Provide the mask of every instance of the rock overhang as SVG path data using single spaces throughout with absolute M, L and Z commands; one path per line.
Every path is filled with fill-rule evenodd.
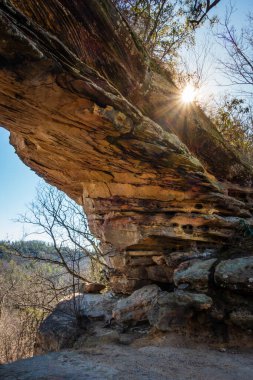
M 203 260 L 220 260 L 220 248 L 225 245 L 229 246 L 235 237 L 244 236 L 239 226 L 242 220 L 252 228 L 252 171 L 223 140 L 210 121 L 196 105 L 184 109 L 179 100 L 179 91 L 170 79 L 150 58 L 109 0 L 82 2 L 57 1 L 53 3 L 45 0 L 38 7 L 36 2 L 31 0 L 24 3 L 12 0 L 6 0 L 0 6 L 0 14 L 2 37 L 0 43 L 0 100 L 1 122 L 11 133 L 11 141 L 22 160 L 50 183 L 55 185 L 84 206 L 91 229 L 102 242 L 102 246 L 114 271 L 111 277 L 113 287 L 117 292 L 130 293 L 135 289 L 151 283 L 172 287 L 184 286 L 183 275 L 174 284 L 175 272 L 180 264 L 194 259 Z M 215 269 L 212 265 L 204 275 L 206 293 L 213 292 L 214 281 L 210 281 Z M 114 38 L 109 40 L 108 33 Z

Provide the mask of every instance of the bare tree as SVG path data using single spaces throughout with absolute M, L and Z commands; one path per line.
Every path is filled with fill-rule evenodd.
M 70 199 L 62 192 L 55 188 L 41 183 L 37 189 L 37 195 L 35 201 L 30 204 L 28 213 L 19 217 L 17 221 L 34 226 L 36 234 L 46 234 L 52 244 L 51 249 L 44 251 L 28 252 L 22 249 L 22 243 L 11 244 L 9 247 L 9 252 L 27 259 L 45 262 L 64 268 L 67 273 L 77 280 L 90 283 L 94 280 L 87 275 L 87 267 L 95 263 L 102 267 L 107 267 L 104 257 L 99 247 L 99 243 L 90 232 L 88 226 L 87 219 L 81 206 L 80 206 Z
M 248 24 L 239 31 L 237 31 L 235 27 L 231 25 L 231 15 L 233 11 L 232 7 L 227 13 L 224 25 L 224 30 L 218 36 L 221 40 L 226 50 L 228 56 L 227 60 L 219 61 L 225 74 L 228 78 L 231 84 L 240 85 L 244 85 L 248 88 L 247 92 L 252 95 L 253 75 L 253 15 L 249 14 L 247 18 Z
M 208 102 L 207 95 L 203 96 L 202 92 L 203 92 L 210 82 L 210 77 L 212 77 L 212 60 L 210 60 L 210 55 L 211 45 L 208 38 L 201 43 L 197 45 L 199 46 L 194 46 L 187 50 L 185 52 L 178 60 L 177 64 L 173 71 L 173 78 L 175 82 L 179 88 L 183 88 L 190 83 L 194 88 L 196 92 L 196 100 L 202 105 Z
M 87 220 L 82 208 L 60 191 L 48 185 L 40 184 L 35 201 L 30 204 L 27 214 L 19 217 L 18 222 L 27 223 L 35 228 L 34 233 L 47 235 L 52 244 L 40 244 L 35 241 L 29 244 L 25 241 L 13 242 L 0 242 L 0 252 L 5 254 L 7 258 L 0 270 L 4 275 L 0 277 L 0 362 L 7 362 L 30 356 L 32 356 L 38 327 L 41 322 L 48 314 L 54 310 L 55 306 L 67 296 L 71 296 L 73 301 L 73 310 L 61 312 L 72 315 L 78 319 L 80 308 L 80 282 L 91 283 L 98 280 L 93 276 L 98 270 L 107 267 L 104 257 L 100 250 L 98 242 L 89 231 Z M 8 323 L 10 319 L 12 323 Z
M 193 24 L 195 27 L 201 24 L 202 21 L 206 18 L 209 13 L 220 1 L 221 0 L 216 0 L 212 1 L 208 0 L 206 1 L 196 0 L 194 1 L 188 1 L 187 4 L 188 2 L 190 8 L 189 10 L 190 16 L 192 16 L 193 17 L 189 19 L 189 22 Z
M 3 259 L 0 264 L 0 359 L 0 363 L 4 363 L 32 356 L 38 328 L 43 319 L 51 312 L 62 297 L 66 296 L 67 290 L 60 274 L 60 270 L 55 270 L 48 264 L 29 263 L 26 261 L 19 261 Z

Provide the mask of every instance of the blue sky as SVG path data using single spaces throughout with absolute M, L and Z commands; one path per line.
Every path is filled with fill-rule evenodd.
M 14 223 L 13 219 L 17 218 L 18 214 L 25 213 L 27 205 L 34 199 L 36 192 L 36 186 L 41 179 L 25 165 L 21 161 L 15 153 L 14 148 L 8 143 L 9 134 L 6 130 L 0 127 L 0 199 L 0 239 L 19 239 L 23 237 L 24 232 L 30 232 L 28 227 L 24 227 L 18 223 Z M 246 19 L 246 14 L 253 10 L 253 0 L 236 0 L 232 2 L 234 4 L 236 11 L 232 18 L 233 24 L 238 28 L 242 27 Z M 221 20 L 224 16 L 226 6 L 229 6 L 230 0 L 221 0 L 221 4 L 216 8 L 214 12 L 217 13 Z M 199 33 L 199 39 L 204 38 L 206 30 L 201 30 Z M 214 45 L 214 51 L 221 51 L 217 45 Z
M 11 239 L 17 239 L 22 237 L 24 231 L 23 226 L 19 223 L 15 223 L 11 220 L 17 218 L 18 214 L 25 213 L 27 204 L 32 201 L 35 196 L 36 190 L 36 186 L 40 179 L 36 174 L 23 164 L 16 154 L 14 148 L 9 143 L 9 133 L 4 129 L 0 127 L 0 185 L 1 183 L 0 192 L 0 240 L 8 238 Z
M 218 102 L 220 96 L 225 94 L 243 97 L 242 96 L 242 90 L 246 91 L 249 88 L 241 86 L 231 86 L 231 82 L 224 74 L 221 69 L 222 67 L 218 61 L 226 61 L 227 57 L 226 51 L 222 45 L 222 40 L 218 38 L 218 34 L 222 33 L 224 29 L 223 24 L 227 13 L 231 10 L 231 5 L 233 10 L 230 19 L 230 25 L 234 26 L 238 34 L 240 34 L 240 30 L 247 25 L 247 15 L 251 12 L 253 13 L 253 0 L 222 0 L 219 4 L 210 11 L 210 16 L 217 15 L 220 22 L 214 26 L 211 30 L 207 22 L 204 27 L 199 28 L 196 33 L 196 48 L 183 49 L 181 56 L 183 63 L 182 67 L 187 68 L 190 72 L 196 70 L 196 59 L 198 60 L 198 64 L 200 67 L 203 63 L 204 71 L 203 80 L 201 83 L 201 88 L 199 92 L 197 92 L 197 99 L 201 104 L 201 99 L 204 99 L 203 103 L 205 107 L 209 104 L 213 105 L 212 99 Z M 194 58 L 196 53 L 197 58 Z

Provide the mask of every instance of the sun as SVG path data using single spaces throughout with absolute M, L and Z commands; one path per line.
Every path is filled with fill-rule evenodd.
M 190 103 L 194 101 L 196 97 L 196 91 L 192 85 L 190 84 L 188 84 L 183 90 L 181 96 L 181 98 L 183 103 Z

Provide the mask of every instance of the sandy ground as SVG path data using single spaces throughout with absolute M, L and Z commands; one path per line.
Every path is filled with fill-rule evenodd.
M 7 380 L 83 380 L 104 380 L 108 379 L 127 380 L 135 380 L 139 379 L 154 380 L 253 380 L 253 350 L 238 351 L 230 349 L 224 352 L 222 348 L 211 348 L 200 346 L 191 347 L 164 341 L 156 345 L 138 344 L 125 345 L 121 344 L 107 344 L 100 346 L 89 347 L 77 350 L 66 350 L 32 358 L 0 366 L 0 379 Z

